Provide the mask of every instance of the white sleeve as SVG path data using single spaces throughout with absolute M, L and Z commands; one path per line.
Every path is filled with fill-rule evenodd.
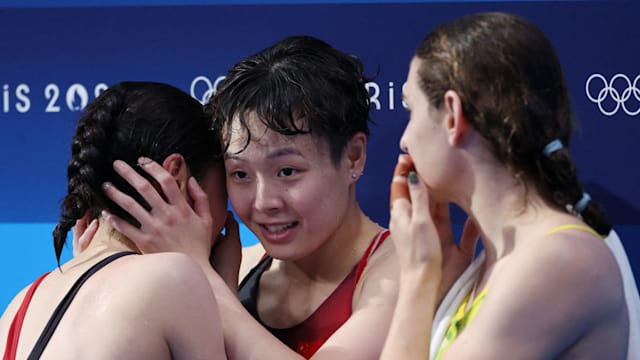
M 627 358 L 630 360 L 635 359 L 640 359 L 640 297 L 638 291 L 628 258 L 621 242 L 616 232 L 612 230 L 605 240 L 615 257 L 621 273 L 623 282 L 624 290 L 629 316 L 629 323 L 630 327 L 629 336 L 628 354 Z

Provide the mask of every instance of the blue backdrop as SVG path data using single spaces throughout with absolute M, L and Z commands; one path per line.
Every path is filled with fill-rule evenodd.
M 58 219 L 58 207 L 66 189 L 66 171 L 70 140 L 81 109 L 108 85 L 125 80 L 154 80 L 174 84 L 202 101 L 211 94 L 219 79 L 233 63 L 292 33 L 318 36 L 341 49 L 361 57 L 369 74 L 378 74 L 368 88 L 372 97 L 372 116 L 376 123 L 372 128 L 367 168 L 358 188 L 358 196 L 365 211 L 382 225 L 388 224 L 388 187 L 398 151 L 398 141 L 407 118 L 401 102 L 401 92 L 412 51 L 429 29 L 443 21 L 469 13 L 493 10 L 509 11 L 525 16 L 543 29 L 555 45 L 563 64 L 581 129 L 573 139 L 572 152 L 588 193 L 604 204 L 630 256 L 637 277 L 640 272 L 640 247 L 636 240 L 640 234 L 640 170 L 636 165 L 636 144 L 640 129 L 640 68 L 638 64 L 640 29 L 636 26 L 640 3 L 631 1 L 429 2 L 411 1 L 399 4 L 370 1 L 352 1 L 348 4 L 338 4 L 334 1 L 205 1 L 145 1 L 17 0 L 0 2 L 0 163 L 3 169 L 0 178 L 0 310 L 6 306 L 13 295 L 40 274 L 56 266 L 50 233 Z M 243 242 L 252 243 L 255 239 L 245 232 Z M 454 211 L 454 220 L 460 224 L 463 215 Z

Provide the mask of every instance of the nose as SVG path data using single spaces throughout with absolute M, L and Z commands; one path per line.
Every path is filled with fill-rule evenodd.
M 405 140 L 406 135 L 406 131 L 404 131 L 400 139 L 400 144 L 399 142 L 400 148 L 403 152 L 408 153 L 407 147 L 406 144 L 406 138 Z
M 280 194 L 280 192 L 276 184 L 271 184 L 263 179 L 258 179 L 256 182 L 255 196 L 253 205 L 255 210 L 266 213 L 272 212 L 277 210 L 281 208 L 283 203 Z

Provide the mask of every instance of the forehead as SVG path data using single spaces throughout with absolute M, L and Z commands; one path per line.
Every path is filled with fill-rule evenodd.
M 423 60 L 418 59 L 417 57 L 413 57 L 410 63 L 406 86 L 405 89 L 405 93 L 412 94 L 419 90 L 419 70 Z
M 264 156 L 278 152 L 282 149 L 295 149 L 295 152 L 304 155 L 328 155 L 327 151 L 328 147 L 325 142 L 309 134 L 289 135 L 284 135 L 268 128 L 258 117 L 253 111 L 245 115 L 245 124 L 243 125 L 237 115 L 231 123 L 231 132 L 229 144 L 226 154 L 228 156 L 242 155 L 242 157 L 256 154 Z

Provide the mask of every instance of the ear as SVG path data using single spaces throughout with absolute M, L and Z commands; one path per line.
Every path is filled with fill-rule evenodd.
M 366 161 L 366 156 L 367 136 L 361 132 L 357 132 L 347 143 L 345 153 L 346 159 L 348 162 L 348 172 L 349 179 L 353 182 L 357 181 L 363 173 Z
M 187 182 L 190 175 L 190 171 L 187 167 L 185 159 L 182 155 L 177 153 L 173 153 L 165 158 L 162 163 L 162 167 L 170 173 L 175 179 L 181 191 L 186 194 L 187 188 Z
M 448 90 L 444 95 L 444 105 L 448 113 L 446 122 L 446 126 L 449 136 L 449 143 L 454 146 L 461 144 L 465 139 L 466 135 L 470 129 L 470 125 L 463 112 L 462 106 L 462 102 L 458 94 L 452 90 Z

